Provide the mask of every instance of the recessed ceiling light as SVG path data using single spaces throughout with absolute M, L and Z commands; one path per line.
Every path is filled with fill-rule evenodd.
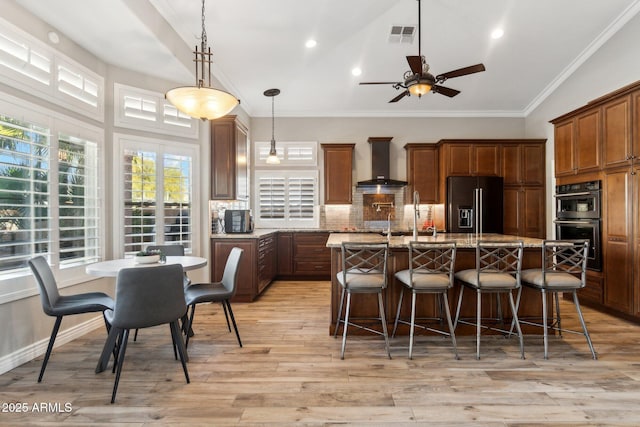
M 50 42 L 54 44 L 58 44 L 60 40 L 60 39 L 57 33 L 53 31 L 49 31 L 48 34 L 48 38 Z
M 360 76 L 362 74 L 362 70 L 358 67 L 356 67 L 352 69 L 351 72 L 353 76 Z
M 497 39 L 501 38 L 504 34 L 504 33 L 503 29 L 499 28 L 492 30 L 491 36 L 493 39 Z
M 308 48 L 312 48 L 316 46 L 317 44 L 316 40 L 312 39 L 309 39 L 305 44 L 306 47 Z

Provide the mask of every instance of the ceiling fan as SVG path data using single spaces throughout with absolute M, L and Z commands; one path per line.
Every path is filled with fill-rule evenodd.
M 485 71 L 485 67 L 482 63 L 454 70 L 434 76 L 429 72 L 430 66 L 425 62 L 425 57 L 421 55 L 421 0 L 418 0 L 418 43 L 419 49 L 418 56 L 406 56 L 410 69 L 403 75 L 403 81 L 397 82 L 361 82 L 360 85 L 367 85 L 390 84 L 397 90 L 404 89 L 402 93 L 389 101 L 390 104 L 398 101 L 406 96 L 414 95 L 420 97 L 430 91 L 450 97 L 458 95 L 461 91 L 440 85 L 447 79 Z

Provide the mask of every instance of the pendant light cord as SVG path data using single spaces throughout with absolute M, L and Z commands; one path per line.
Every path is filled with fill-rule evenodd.
M 271 140 L 273 144 L 275 141 L 275 125 L 274 106 L 274 100 L 275 96 L 272 96 L 272 140 Z
M 205 0 L 202 0 L 202 9 L 201 16 L 202 34 L 201 39 L 202 47 L 203 52 L 207 44 L 207 37 L 205 25 Z

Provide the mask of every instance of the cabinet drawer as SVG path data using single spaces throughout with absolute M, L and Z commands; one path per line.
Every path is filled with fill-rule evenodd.
M 316 274 L 329 273 L 331 268 L 330 262 L 320 261 L 315 262 L 311 261 L 297 261 L 297 259 L 294 263 L 295 272 L 299 274 L 300 273 L 312 273 Z

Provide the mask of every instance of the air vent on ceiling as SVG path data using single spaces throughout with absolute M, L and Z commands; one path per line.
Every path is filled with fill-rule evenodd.
M 414 38 L 416 31 L 416 26 L 407 26 L 393 25 L 391 29 L 389 36 L 389 43 L 404 43 L 409 44 L 413 43 Z

